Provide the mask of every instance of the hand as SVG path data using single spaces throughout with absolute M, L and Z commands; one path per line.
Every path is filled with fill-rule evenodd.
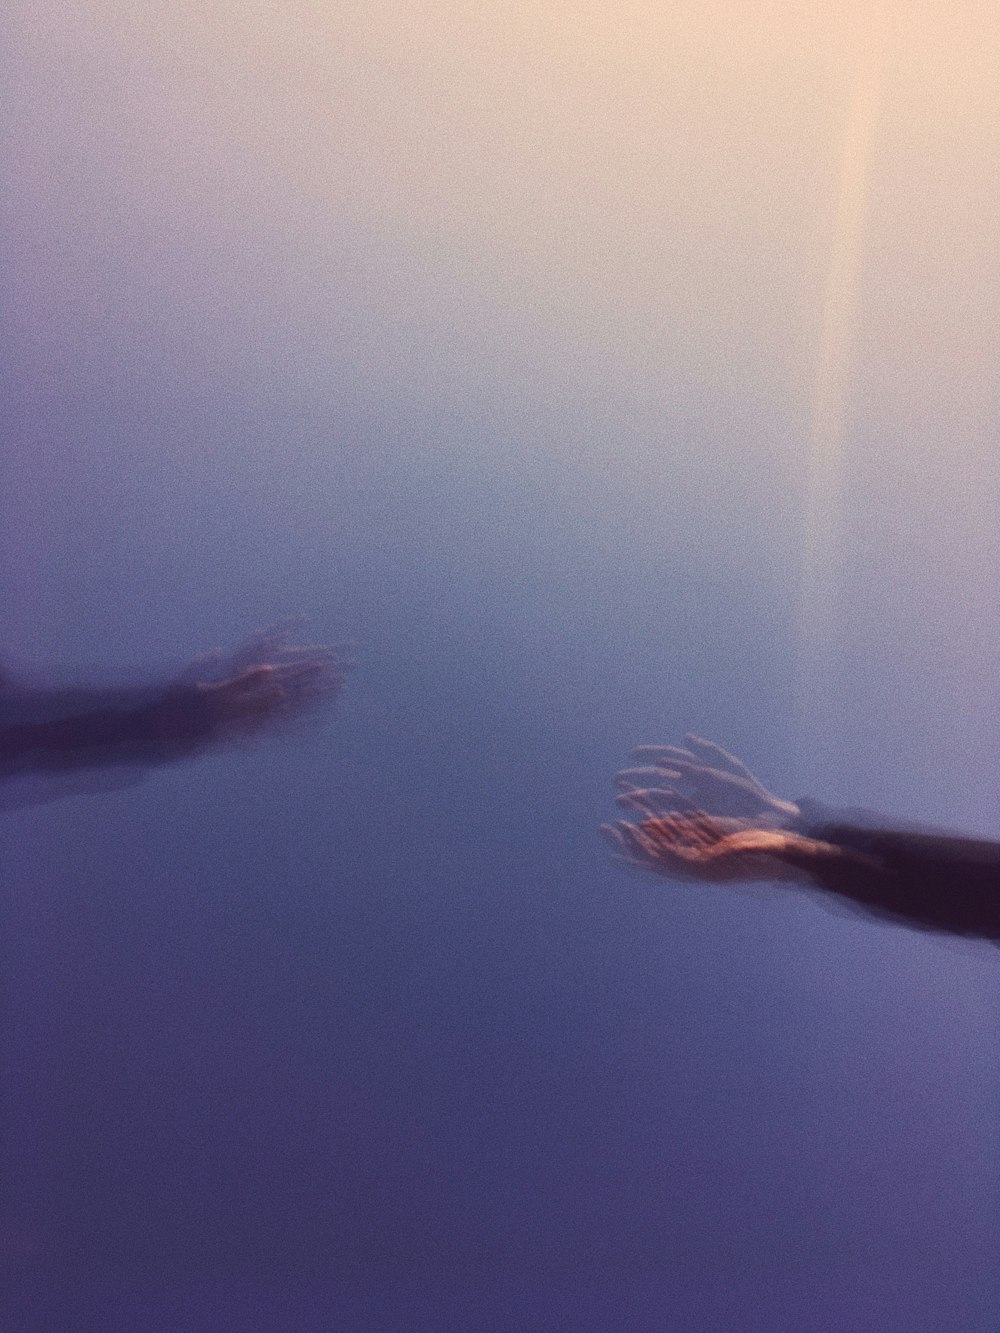
M 794 826 L 801 815 L 798 806 L 769 792 L 746 765 L 718 745 L 689 733 L 685 737 L 689 750 L 674 746 L 644 745 L 632 750 L 632 757 L 650 763 L 650 767 L 625 769 L 616 774 L 616 783 L 621 790 L 620 803 L 634 806 L 651 815 L 673 812 L 693 813 L 706 810 L 714 816 L 749 821 L 770 827 Z
M 226 657 L 219 649 L 195 659 L 177 680 L 177 685 L 194 687 L 205 704 L 209 705 L 213 720 L 213 738 L 225 739 L 252 735 L 271 722 L 287 720 L 338 694 L 353 664 L 343 647 L 290 644 L 290 630 L 300 622 L 289 619 L 255 635 Z
M 342 684 L 352 664 L 350 648 L 346 646 L 310 645 L 296 645 L 289 643 L 292 631 L 306 623 L 302 617 L 288 617 L 272 626 L 257 632 L 229 654 L 224 654 L 221 649 L 214 649 L 195 658 L 176 680 L 182 684 L 217 682 L 237 676 L 251 668 L 264 665 L 281 667 L 303 664 L 332 668 Z
M 801 866 L 785 858 L 792 856 L 798 861 L 809 852 L 810 841 L 795 834 L 745 825 L 734 829 L 731 821 L 719 821 L 701 812 L 647 818 L 637 824 L 624 821 L 601 826 L 601 830 L 620 857 L 632 864 L 647 868 L 667 877 L 718 883 L 745 880 L 777 880 L 801 877 Z M 824 844 L 811 844 L 818 851 Z

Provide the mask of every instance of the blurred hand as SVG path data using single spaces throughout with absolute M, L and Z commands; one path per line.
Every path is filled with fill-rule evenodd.
M 291 630 L 301 622 L 289 619 L 256 634 L 227 656 L 217 649 L 194 660 L 175 682 L 178 686 L 194 686 L 204 704 L 208 704 L 212 721 L 212 738 L 226 740 L 255 734 L 267 725 L 292 719 L 317 705 L 334 699 L 339 693 L 353 664 L 344 647 L 291 644 Z
M 601 830 L 619 856 L 628 862 L 654 871 L 669 878 L 721 883 L 751 880 L 777 880 L 801 877 L 801 868 L 784 858 L 819 852 L 824 846 L 795 834 L 745 825 L 735 828 L 733 820 L 721 821 L 700 812 L 646 818 L 639 823 L 623 821 L 601 826 Z
M 716 744 L 689 733 L 684 737 L 689 749 L 667 745 L 644 745 L 632 750 L 632 757 L 645 762 L 648 766 L 622 770 L 616 776 L 616 784 L 621 791 L 620 803 L 638 808 L 650 815 L 676 812 L 693 814 L 702 810 L 722 819 L 731 818 L 768 827 L 793 827 L 801 815 L 798 806 L 769 792 L 744 763 Z

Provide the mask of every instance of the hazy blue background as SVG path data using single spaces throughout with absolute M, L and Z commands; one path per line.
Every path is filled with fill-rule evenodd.
M 173 664 L 299 609 L 322 640 L 355 640 L 359 665 L 334 715 L 309 733 L 157 774 L 143 786 L 2 817 L 2 1278 L 10 1329 L 326 1330 L 990 1333 L 998 1326 L 998 956 L 819 910 L 629 877 L 595 836 L 628 747 L 698 729 L 741 752 L 783 794 L 811 793 L 1000 836 L 997 802 L 998 329 L 996 19 L 975 5 L 837 6 L 752 3 L 247 3 L 11 2 L 5 12 L 1 631 L 9 656 L 115 674 Z M 863 53 L 882 51 L 851 313 L 836 467 L 843 483 L 828 698 L 805 726 L 800 592 L 814 395 L 848 113 Z

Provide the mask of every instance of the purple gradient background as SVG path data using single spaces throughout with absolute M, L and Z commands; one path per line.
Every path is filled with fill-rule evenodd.
M 594 835 L 628 746 L 697 730 L 727 743 L 789 795 L 810 769 L 792 721 L 803 462 L 843 110 L 865 21 L 832 6 L 461 4 L 29 4 L 14 0 L 3 17 L 7 48 L 0 626 L 8 655 L 106 674 L 173 663 L 300 608 L 322 638 L 357 640 L 359 665 L 334 718 L 303 734 L 155 775 L 142 787 L 9 813 L 2 821 L 2 1323 L 21 1330 L 675 1330 L 679 1333 L 991 1333 L 998 1325 L 998 955 L 823 912 L 812 901 L 697 892 L 626 876 Z M 1000 131 L 984 11 L 900 6 L 873 175 L 854 350 L 832 764 L 818 796 L 997 835 L 998 299 L 996 160 Z

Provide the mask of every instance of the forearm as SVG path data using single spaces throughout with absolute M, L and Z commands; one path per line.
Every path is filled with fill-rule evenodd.
M 172 685 L 156 692 L 131 690 L 74 692 L 51 696 L 43 708 L 35 699 L 31 720 L 8 721 L 0 727 L 0 775 L 7 776 L 29 772 L 51 772 L 123 764 L 157 764 L 186 753 L 211 736 L 214 723 L 208 702 L 196 685 Z
M 870 835 L 866 849 L 846 845 L 837 838 L 838 828 L 828 829 L 829 842 L 795 839 L 783 858 L 822 890 L 852 902 L 868 912 L 922 929 L 968 937 L 1000 940 L 1000 844 L 886 831 Z

